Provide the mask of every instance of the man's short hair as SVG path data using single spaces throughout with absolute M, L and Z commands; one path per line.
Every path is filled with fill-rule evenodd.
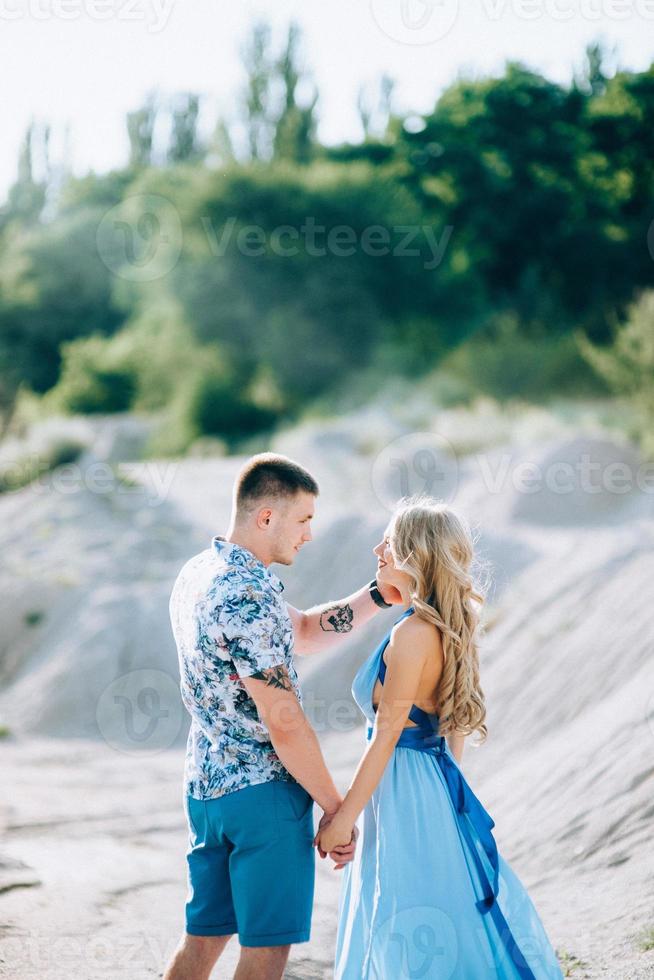
M 269 453 L 261 453 L 250 458 L 245 464 L 238 475 L 235 486 L 235 498 L 237 514 L 248 513 L 260 499 L 292 498 L 299 492 L 306 492 L 317 496 L 319 492 L 318 484 L 308 471 L 284 455 Z

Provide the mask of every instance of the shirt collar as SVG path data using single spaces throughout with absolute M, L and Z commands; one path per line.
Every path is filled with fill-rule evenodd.
M 281 593 L 284 589 L 284 585 L 275 573 L 271 571 L 268 567 L 249 550 L 239 545 L 229 541 L 222 535 L 216 535 L 212 538 L 211 545 L 212 551 L 228 561 L 233 557 L 251 569 L 261 570 L 274 591 Z

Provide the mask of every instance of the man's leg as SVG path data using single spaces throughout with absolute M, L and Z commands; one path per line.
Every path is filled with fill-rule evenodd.
M 232 936 L 199 936 L 184 934 L 164 975 L 163 980 L 209 980 L 212 969 L 229 940 Z
M 239 962 L 233 980 L 281 980 L 288 958 L 290 950 L 290 944 L 285 946 L 263 947 L 242 947 Z
M 216 962 L 229 940 L 238 931 L 231 893 L 229 874 L 230 845 L 222 839 L 220 824 L 221 798 L 203 801 L 187 796 L 185 802 L 189 827 L 189 846 L 187 852 L 189 890 L 185 909 L 186 929 L 165 975 L 165 980 L 207 980 Z M 214 815 L 215 827 L 211 828 L 208 823 L 210 814 Z

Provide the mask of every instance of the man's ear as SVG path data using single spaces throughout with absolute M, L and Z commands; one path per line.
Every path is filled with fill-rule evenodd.
M 257 516 L 257 527 L 264 528 L 269 527 L 272 515 L 272 510 L 269 508 L 262 508 L 259 512 Z

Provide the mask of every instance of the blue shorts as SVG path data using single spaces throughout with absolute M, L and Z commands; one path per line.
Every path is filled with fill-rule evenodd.
M 186 907 L 186 932 L 191 935 L 212 936 L 238 934 L 240 945 L 255 947 L 293 944 L 309 941 L 314 888 L 315 862 L 312 798 L 298 782 L 274 780 L 236 791 L 215 799 L 199 800 L 187 795 L 185 804 L 190 834 L 187 854 L 189 891 Z

